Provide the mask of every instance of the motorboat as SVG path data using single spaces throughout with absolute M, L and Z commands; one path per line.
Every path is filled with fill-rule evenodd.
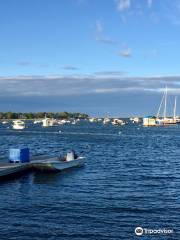
M 3 121 L 2 124 L 8 124 L 8 121 Z
M 122 121 L 124 120 L 118 119 L 113 119 L 112 124 L 113 125 L 117 126 L 118 125 L 124 125 L 126 123 Z
M 42 120 L 36 120 L 38 119 L 34 120 L 34 124 L 38 124 L 42 122 Z
M 103 124 L 107 124 L 111 122 L 110 118 L 104 118 L 103 123 Z
M 42 126 L 45 127 L 50 127 L 57 126 L 58 123 L 56 122 L 58 121 L 52 118 L 49 118 L 45 117 L 42 121 Z
M 94 123 L 92 122 L 97 122 L 96 118 L 89 118 L 89 122 Z
M 13 129 L 20 130 L 24 129 L 26 127 L 24 121 L 19 120 L 15 120 L 14 122 L 13 120 L 13 126 L 12 124 Z
M 45 157 L 44 155 L 43 159 L 38 160 L 38 159 L 31 162 L 34 169 L 45 171 L 60 171 L 71 168 L 75 167 L 79 167 L 83 165 L 84 165 L 85 161 L 85 157 L 79 157 L 75 159 L 68 160 L 68 159 L 65 160 L 64 158 L 54 157 Z

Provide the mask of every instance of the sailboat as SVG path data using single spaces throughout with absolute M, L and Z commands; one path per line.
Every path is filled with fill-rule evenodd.
M 175 97 L 174 106 L 173 113 L 173 117 L 167 117 L 167 91 L 168 93 L 167 89 L 167 85 L 161 101 L 159 108 L 157 113 L 156 120 L 157 125 L 168 125 L 175 124 L 177 123 L 176 112 L 176 107 L 177 97 Z M 163 116 L 164 117 L 160 117 L 160 112 L 163 105 L 164 105 Z

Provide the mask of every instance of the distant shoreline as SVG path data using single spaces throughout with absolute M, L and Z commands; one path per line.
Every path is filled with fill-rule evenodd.
M 20 112 L 0 112 L 0 120 L 15 120 L 19 119 L 24 120 L 44 119 L 45 117 L 49 118 L 64 119 L 75 118 L 84 119 L 89 117 L 88 114 L 76 112 L 70 113 L 72 112 L 67 112 L 63 111 L 65 112 L 28 112 L 24 113 Z

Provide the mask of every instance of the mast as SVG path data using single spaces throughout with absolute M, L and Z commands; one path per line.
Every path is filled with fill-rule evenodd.
M 164 120 L 166 118 L 167 106 L 167 85 L 165 91 L 165 95 L 164 108 Z
M 164 92 L 163 95 L 163 96 L 160 103 L 158 111 L 156 117 L 158 118 L 160 114 L 161 108 L 162 105 L 164 100 L 165 94 Z
M 175 97 L 174 107 L 173 114 L 173 118 L 176 119 L 176 107 L 177 97 Z

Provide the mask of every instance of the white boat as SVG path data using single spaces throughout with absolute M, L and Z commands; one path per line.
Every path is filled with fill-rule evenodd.
M 58 122 L 54 119 L 53 118 L 49 118 L 45 117 L 42 121 L 42 126 L 45 127 L 50 127 L 57 126 Z
M 89 118 L 89 122 L 94 123 L 92 122 L 97 122 L 96 118 Z
M 106 117 L 105 119 L 104 117 L 103 124 L 107 124 L 111 122 L 111 120 L 110 119 Z
M 141 120 L 137 117 L 133 117 L 135 118 L 131 118 L 129 119 L 133 122 L 131 123 L 139 123 L 140 121 Z
M 37 124 L 42 122 L 42 120 L 34 120 L 34 124 Z
M 162 97 L 158 110 L 156 117 L 154 116 L 150 116 L 143 118 L 143 126 L 162 126 L 175 124 L 179 123 L 179 120 L 176 115 L 176 96 L 175 99 L 173 113 L 173 117 L 167 117 L 167 95 L 168 91 L 167 90 L 167 85 L 166 87 Z
M 20 120 L 17 120 L 13 121 L 13 126 L 12 124 L 13 129 L 20 130 L 24 129 L 26 127 L 24 122 Z
M 59 120 L 57 123 L 60 125 L 67 124 L 67 123 L 71 123 L 71 121 L 70 120 L 62 119 L 63 120 Z
M 70 123 L 73 125 L 74 125 L 79 121 L 75 120 L 74 120 Z
M 85 162 L 85 158 L 83 157 L 79 157 L 76 159 L 70 160 L 66 160 L 66 161 L 57 157 L 47 158 L 44 157 L 45 160 L 39 159 L 41 160 L 35 160 L 31 162 L 33 167 L 33 168 L 44 171 L 60 171 L 71 168 L 76 167 L 78 167 L 82 166 Z
M 175 99 L 173 111 L 173 117 L 167 117 L 167 91 L 168 93 L 167 89 L 167 85 L 161 101 L 158 111 L 156 118 L 156 121 L 157 125 L 168 125 L 175 124 L 179 121 L 176 118 L 176 96 Z M 160 117 L 160 113 L 162 106 L 163 105 L 164 105 L 163 116 L 164 117 Z
M 3 121 L 2 124 L 8 124 L 8 121 Z
M 119 125 L 120 125 L 120 126 L 125 124 L 126 123 L 122 121 L 124 120 L 118 119 L 113 119 L 112 124 L 113 125 L 117 125 L 115 126 Z

